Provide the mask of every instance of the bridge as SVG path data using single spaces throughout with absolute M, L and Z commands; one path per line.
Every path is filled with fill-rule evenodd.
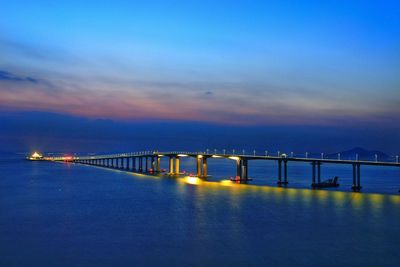
M 270 155 L 256 155 L 255 150 L 253 154 L 235 154 L 233 150 L 232 154 L 224 153 L 211 153 L 207 150 L 206 152 L 195 152 L 171 151 L 167 152 L 151 151 L 106 155 L 86 156 L 52 157 L 44 157 L 43 160 L 58 161 L 66 161 L 109 168 L 117 169 L 141 173 L 157 174 L 162 172 L 161 163 L 161 157 L 168 157 L 169 166 L 166 172 L 170 175 L 180 175 L 180 159 L 184 157 L 189 157 L 196 160 L 196 176 L 200 178 L 208 178 L 208 161 L 223 158 L 232 160 L 236 162 L 236 176 L 230 180 L 242 183 L 247 183 L 250 179 L 248 176 L 248 162 L 252 160 L 265 160 L 277 162 L 277 185 L 288 185 L 288 166 L 290 162 L 301 162 L 311 164 L 312 181 L 311 185 L 313 188 L 324 187 L 329 187 L 329 185 L 321 181 L 321 166 L 324 164 L 343 164 L 352 166 L 352 190 L 357 191 L 361 191 L 361 166 L 364 165 L 388 167 L 400 167 L 398 155 L 394 162 L 382 162 L 375 159 L 375 161 L 358 160 L 358 156 L 353 160 L 342 160 L 339 153 L 337 159 L 324 158 L 322 153 L 321 158 L 309 157 L 307 153 L 302 157 L 295 157 L 284 154 Z

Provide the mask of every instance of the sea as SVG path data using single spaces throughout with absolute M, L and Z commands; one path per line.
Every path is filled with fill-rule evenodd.
M 27 161 L 21 154 L 5 154 L 0 156 L 0 267 L 24 266 L 220 266 L 400 266 L 399 242 L 400 238 L 400 167 L 361 167 L 361 192 L 351 192 L 352 176 L 351 166 L 322 164 L 322 180 L 338 176 L 340 187 L 333 189 L 311 190 L 311 165 L 302 163 L 290 163 L 288 170 L 289 183 L 285 188 L 277 185 L 277 164 L 273 162 L 249 161 L 249 176 L 253 179 L 247 184 L 230 183 L 229 178 L 235 175 L 235 165 L 233 161 L 222 159 L 209 159 L 209 178 L 205 180 L 189 176 L 195 169 L 195 160 L 188 158 L 181 158 L 181 171 L 187 173 L 178 177 L 143 174 L 71 163 L 59 163 L 39 161 Z M 167 161 L 163 158 L 161 167 L 168 168 Z

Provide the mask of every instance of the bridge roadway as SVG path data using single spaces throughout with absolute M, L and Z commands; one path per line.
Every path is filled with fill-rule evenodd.
M 288 162 L 303 162 L 310 163 L 312 167 L 312 187 L 319 187 L 321 184 L 321 164 L 346 164 L 352 166 L 353 174 L 352 190 L 357 191 L 361 191 L 361 165 L 366 165 L 388 167 L 400 167 L 398 156 L 395 162 L 366 161 L 360 160 L 343 160 L 339 159 L 289 157 L 284 154 L 276 156 L 266 156 L 257 155 L 235 154 L 199 152 L 187 152 L 177 151 L 169 152 L 147 151 L 141 152 L 118 154 L 90 156 L 62 157 L 47 157 L 46 160 L 59 161 L 70 161 L 78 163 L 126 170 L 135 172 L 156 173 L 161 173 L 161 157 L 169 157 L 169 166 L 168 173 L 171 175 L 180 175 L 180 159 L 183 157 L 191 157 L 196 159 L 196 173 L 197 177 L 205 178 L 208 176 L 207 165 L 208 159 L 226 158 L 236 161 L 236 177 L 231 180 L 239 182 L 247 182 L 250 180 L 248 176 L 248 160 L 270 160 L 277 161 L 278 165 L 278 185 L 288 185 Z

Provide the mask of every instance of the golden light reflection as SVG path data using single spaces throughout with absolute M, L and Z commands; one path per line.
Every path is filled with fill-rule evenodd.
M 239 160 L 240 158 L 236 156 L 230 156 L 229 159 L 235 160 Z
M 200 178 L 191 176 L 187 176 L 183 178 L 186 183 L 194 185 L 199 185 L 203 182 Z
M 222 186 L 232 186 L 233 185 L 231 180 L 221 180 L 220 183 Z

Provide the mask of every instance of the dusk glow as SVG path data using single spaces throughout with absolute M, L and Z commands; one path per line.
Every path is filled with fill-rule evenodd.
M 384 134 L 399 135 L 397 120 L 400 114 L 399 74 L 400 64 L 399 46 L 400 30 L 399 4 L 391 1 L 369 1 L 335 4 L 307 1 L 297 4 L 291 1 L 204 1 L 183 3 L 179 1 L 168 2 L 160 1 L 133 2 L 117 1 L 65 1 L 55 3 L 51 1 L 13 1 L 2 4 L 0 15 L 0 107 L 3 112 L 44 112 L 93 119 L 104 119 L 135 123 L 152 121 L 190 123 L 194 122 L 241 126 L 296 126 L 368 128 L 381 128 Z

